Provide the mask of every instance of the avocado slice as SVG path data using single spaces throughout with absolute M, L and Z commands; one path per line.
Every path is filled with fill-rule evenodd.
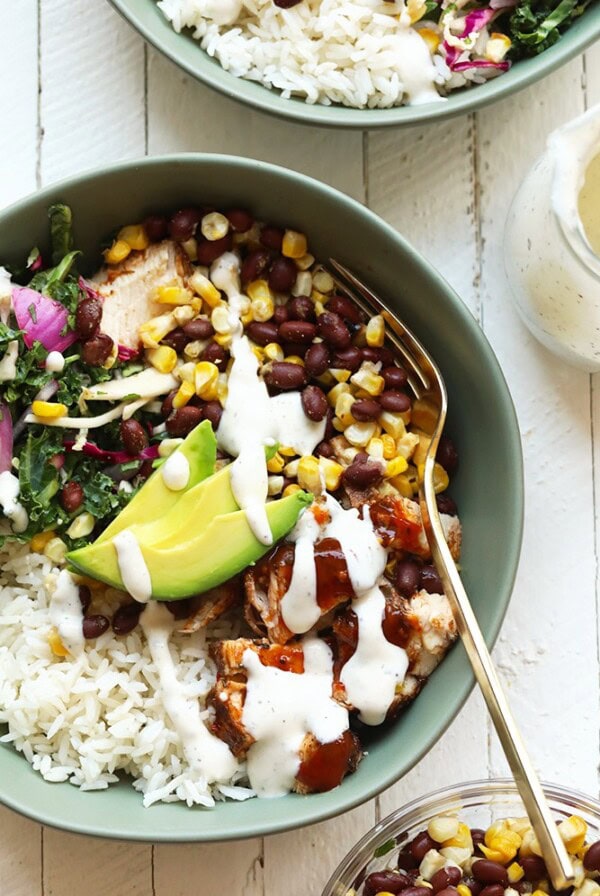
M 200 594 L 222 583 L 262 557 L 271 547 L 258 541 L 251 530 L 244 511 L 239 510 L 229 513 L 216 515 L 194 535 L 196 527 L 194 518 L 184 520 L 184 525 L 179 531 L 180 540 L 166 547 L 139 542 L 140 548 L 151 577 L 153 598 L 163 600 L 176 600 L 196 594 Z M 115 545 L 109 540 L 93 544 L 67 554 L 68 562 L 80 572 L 118 588 L 123 589 Z M 312 495 L 299 491 L 287 497 L 267 503 L 266 510 L 274 541 L 280 540 L 293 528 L 301 511 L 312 502 Z
M 96 540 L 95 544 L 107 541 L 124 529 L 145 519 L 159 519 L 175 507 L 188 490 L 211 475 L 214 470 L 216 458 L 216 439 L 210 422 L 205 420 L 195 427 L 176 450 L 182 452 L 188 461 L 190 468 L 190 476 L 187 488 L 180 492 L 169 489 L 165 484 L 160 468 L 154 471 L 140 490 L 102 533 Z

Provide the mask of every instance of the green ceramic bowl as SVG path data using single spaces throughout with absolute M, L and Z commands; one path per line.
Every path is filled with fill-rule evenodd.
M 321 258 L 335 257 L 347 264 L 390 301 L 436 357 L 447 381 L 450 407 L 449 428 L 459 446 L 462 462 L 453 487 L 464 527 L 463 577 L 489 644 L 495 639 L 509 600 L 520 549 L 523 505 L 522 464 L 518 427 L 511 399 L 496 359 L 471 314 L 438 273 L 391 228 L 364 207 L 331 188 L 291 171 L 244 159 L 210 155 L 182 155 L 125 163 L 50 187 L 0 213 L 0 263 L 21 263 L 32 245 L 47 245 L 46 209 L 54 201 L 66 202 L 73 208 L 76 245 L 84 251 L 90 273 L 99 261 L 98 242 L 119 225 L 141 219 L 147 213 L 197 203 L 247 205 L 262 219 L 287 224 L 309 234 L 312 251 Z M 474 683 L 463 649 L 458 645 L 435 673 L 421 695 L 396 723 L 384 731 L 374 730 L 368 754 L 355 773 L 330 793 L 222 804 L 210 811 L 169 804 L 143 809 L 140 797 L 126 781 L 104 792 L 81 792 L 69 784 L 46 784 L 11 747 L 0 745 L 0 801 L 42 822 L 78 832 L 112 837 L 157 841 L 200 841 L 247 837 L 294 828 L 336 815 L 366 801 L 401 777 L 431 748 L 460 709 Z
M 211 58 L 188 33 L 177 34 L 156 5 L 156 0 L 109 0 L 112 4 L 139 32 L 144 38 L 188 73 L 213 89 L 262 111 L 302 123 L 322 126 L 367 129 L 389 126 L 401 126 L 436 121 L 472 111 L 520 90 L 553 71 L 582 51 L 600 36 L 600 3 L 595 3 L 563 36 L 555 45 L 537 57 L 518 62 L 506 73 L 482 85 L 452 93 L 446 102 L 386 109 L 353 109 L 340 106 L 309 105 L 300 99 L 284 99 L 275 91 L 253 82 L 236 77 L 224 70 L 217 61 Z

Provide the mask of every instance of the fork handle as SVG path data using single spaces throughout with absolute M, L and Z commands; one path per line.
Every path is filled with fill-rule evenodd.
M 426 470 L 421 486 L 426 510 L 423 516 L 434 562 L 451 605 L 461 639 L 477 680 L 538 841 L 554 888 L 559 890 L 573 885 L 574 876 L 573 867 L 520 734 L 470 602 L 447 544 L 437 509 L 432 481 Z

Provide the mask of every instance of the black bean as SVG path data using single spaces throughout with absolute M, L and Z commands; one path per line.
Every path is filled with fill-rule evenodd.
M 421 886 L 411 886 L 401 891 L 404 896 L 431 896 L 431 892 L 428 888 Z
M 233 241 L 233 235 L 230 230 L 224 237 L 216 240 L 207 240 L 203 238 L 198 242 L 197 251 L 197 259 L 200 264 L 205 265 L 209 265 L 224 253 L 231 249 Z
M 431 877 L 430 881 L 434 893 L 443 892 L 448 888 L 455 888 L 458 883 L 460 883 L 462 876 L 461 870 L 454 866 L 448 866 L 439 870 Z M 452 894 L 446 894 L 446 896 L 452 896 Z
M 89 607 L 91 602 L 91 592 L 89 587 L 84 585 L 80 585 L 78 589 L 80 602 L 83 612 L 85 613 Z
M 168 228 L 168 224 L 167 220 L 164 216 L 156 215 L 151 215 L 144 219 L 142 225 L 148 238 L 152 242 L 160 242 L 167 236 Z
M 411 886 L 412 882 L 411 878 L 401 871 L 387 870 L 370 873 L 365 880 L 363 892 L 364 896 L 375 896 L 382 892 L 397 894 Z
M 288 320 L 290 316 L 289 311 L 286 305 L 279 305 L 275 307 L 272 319 L 272 321 L 279 326 L 282 322 L 283 323 Z
M 438 896 L 457 896 L 458 890 L 453 886 L 449 886 L 437 891 Z
M 360 323 L 362 318 L 360 310 L 350 298 L 337 294 L 333 294 L 330 298 L 327 304 L 328 310 L 337 314 L 354 324 Z
M 169 416 L 173 409 L 173 400 L 176 394 L 177 394 L 177 390 L 172 390 L 164 399 L 161 406 L 161 414 L 165 419 Z
M 352 416 L 357 420 L 361 422 L 376 420 L 383 410 L 376 399 L 357 399 L 352 405 L 351 412 Z
M 216 400 L 214 401 L 208 401 L 203 408 L 203 419 L 209 420 L 215 432 L 219 425 L 223 411 L 221 404 Z
M 330 359 L 328 347 L 325 343 L 314 343 L 308 349 L 305 356 L 305 367 L 308 374 L 313 377 L 321 376 L 329 368 Z
M 384 377 L 386 388 L 389 389 L 398 390 L 402 389 L 407 385 L 408 379 L 407 373 L 403 368 L 395 366 L 388 367 L 384 367 L 381 371 L 381 375 Z
M 463 879 L 463 883 L 468 887 L 471 892 L 472 896 L 478 896 L 483 888 L 482 884 L 476 881 L 471 877 Z
M 200 359 L 204 361 L 209 361 L 215 364 L 222 373 L 226 368 L 229 357 L 229 352 L 217 343 L 213 341 L 206 346 L 200 355 Z
M 121 421 L 120 428 L 120 436 L 124 447 L 128 454 L 135 456 L 148 446 L 149 440 L 147 432 L 139 422 L 133 419 L 129 419 Z
M 411 406 L 411 401 L 408 395 L 405 393 L 393 390 L 386 390 L 380 394 L 378 399 L 381 405 L 384 410 L 396 413 L 403 413 L 409 410 Z
M 537 883 L 548 876 L 546 865 L 543 859 L 535 855 L 522 858 L 520 862 L 524 872 L 524 879 L 533 883 Z
M 253 321 L 247 326 L 246 331 L 249 338 L 259 346 L 265 346 L 271 343 L 277 343 L 279 334 L 278 327 L 272 321 L 263 322 Z
M 83 361 L 90 366 L 100 366 L 106 362 L 113 349 L 113 340 L 106 334 L 102 333 L 98 333 L 82 344 L 81 355 Z
M 404 850 L 397 856 L 397 865 L 399 869 L 409 872 L 414 871 L 418 873 L 418 862 L 409 850 Z
M 357 371 L 361 365 L 362 361 L 362 353 L 360 348 L 351 345 L 346 348 L 335 352 L 333 355 L 331 367 L 349 370 L 353 373 Z
M 82 627 L 84 638 L 89 639 L 94 639 L 100 636 L 109 628 L 110 624 L 109 619 L 103 615 L 91 615 L 83 618 Z
M 171 437 L 184 437 L 188 435 L 202 419 L 203 413 L 202 409 L 189 404 L 173 411 L 171 415 L 166 421 L 166 425 L 167 431 Z
M 167 601 L 161 602 L 161 605 L 166 607 L 177 620 L 186 619 L 192 614 L 192 608 L 191 601 L 188 597 L 183 599 L 172 601 Z
M 287 303 L 287 307 L 289 319 L 314 322 L 316 318 L 315 307 L 311 299 L 307 296 L 300 295 L 293 298 Z
M 271 254 L 267 251 L 263 249 L 258 249 L 249 253 L 243 261 L 240 274 L 242 284 L 246 284 L 261 278 L 262 275 L 269 265 L 271 258 Z
M 360 462 L 355 458 L 351 465 L 346 468 L 342 475 L 342 480 L 344 484 L 360 489 L 364 489 L 374 485 L 381 481 L 383 477 L 382 469 L 380 464 L 373 462 Z
M 74 512 L 83 504 L 84 498 L 84 491 L 80 483 L 71 480 L 62 487 L 59 498 L 61 504 L 64 510 L 69 514 Z
M 442 594 L 443 592 L 443 586 L 438 573 L 434 566 L 430 565 L 424 565 L 421 569 L 420 582 L 420 586 L 429 593 Z
M 281 251 L 284 233 L 283 229 L 270 225 L 264 225 L 261 230 L 259 239 L 261 244 L 269 249 L 279 252 Z
M 382 364 L 384 368 L 392 366 L 394 362 L 394 357 L 392 352 L 388 349 L 384 347 L 367 347 L 362 348 L 363 360 Z
M 410 845 L 410 850 L 415 859 L 421 862 L 427 852 L 431 849 L 435 849 L 437 845 L 426 831 L 422 831 L 414 838 Z
M 194 236 L 198 224 L 202 218 L 202 214 L 200 210 L 196 208 L 184 208 L 174 213 L 171 218 L 168 225 L 169 234 L 173 240 L 180 242 L 185 242 Z
M 489 884 L 483 887 L 480 892 L 480 896 L 504 896 L 505 887 L 504 884 L 498 883 L 492 883 L 494 884 Z
M 458 514 L 458 509 L 455 501 L 450 496 L 445 493 L 436 495 L 436 501 L 439 513 L 455 516 Z
M 396 565 L 395 572 L 395 581 L 396 587 L 402 596 L 407 597 L 411 597 L 415 592 L 419 590 L 421 573 L 421 567 L 417 562 L 410 560 L 399 560 Z
M 508 886 L 508 874 L 506 869 L 501 863 L 485 859 L 479 859 L 474 862 L 471 870 L 475 880 L 486 885 L 489 884 L 500 884 L 504 887 Z
M 182 328 L 177 327 L 164 336 L 161 343 L 174 349 L 177 354 L 181 354 L 185 346 L 189 340 L 186 336 Z
M 80 339 L 84 340 L 88 339 L 98 331 L 102 316 L 102 302 L 100 298 L 93 297 L 89 297 L 79 302 L 76 310 L 75 321 L 75 329 Z
M 212 324 L 208 318 L 196 318 L 183 326 L 182 331 L 188 341 L 205 340 L 211 338 L 215 332 Z
M 112 620 L 112 627 L 114 632 L 118 635 L 125 635 L 132 631 L 138 624 L 140 615 L 143 609 L 143 605 L 137 602 L 133 602 L 119 607 L 115 613 Z
M 590 845 L 585 854 L 583 860 L 584 868 L 589 871 L 600 871 L 600 841 L 596 841 Z
M 226 216 L 229 221 L 231 226 L 235 232 L 244 233 L 251 229 L 254 223 L 254 218 L 246 209 L 232 209 L 226 213 Z
M 336 349 L 342 349 L 348 347 L 351 341 L 351 334 L 343 320 L 338 314 L 326 311 L 318 317 L 317 323 L 319 335 L 330 345 Z
M 316 456 L 321 456 L 325 458 L 331 458 L 335 457 L 335 452 L 332 446 L 329 441 L 324 440 L 318 444 L 315 449 L 314 452 Z
M 458 453 L 452 440 L 446 434 L 441 436 L 436 455 L 436 460 L 448 473 L 452 473 L 457 469 L 459 460 Z
M 273 362 L 269 367 L 267 366 L 263 374 L 263 377 L 268 386 L 284 390 L 296 390 L 301 388 L 306 385 L 307 381 L 306 373 L 303 366 L 289 362 Z
M 306 320 L 290 320 L 283 323 L 279 326 L 279 337 L 281 341 L 299 343 L 304 345 L 312 343 L 316 333 L 316 325 Z
M 304 412 L 309 419 L 318 422 L 324 419 L 327 413 L 328 405 L 328 401 L 322 389 L 315 385 L 309 385 L 302 391 L 301 400 Z
M 274 261 L 271 266 L 268 277 L 268 282 L 271 289 L 276 292 L 282 293 L 286 293 L 290 291 L 294 285 L 297 275 L 297 268 L 295 262 L 291 259 L 282 256 Z

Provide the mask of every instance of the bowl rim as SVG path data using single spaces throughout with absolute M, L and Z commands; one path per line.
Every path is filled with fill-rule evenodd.
M 64 190 L 72 190 L 97 180 L 145 168 L 209 165 L 234 166 L 249 174 L 257 168 L 274 178 L 289 178 L 295 184 L 319 193 L 371 223 L 426 275 L 432 287 L 444 295 L 444 301 L 451 305 L 467 338 L 475 341 L 498 382 L 497 407 L 511 424 L 506 430 L 506 452 L 516 461 L 510 514 L 513 525 L 512 549 L 508 559 L 503 600 L 496 605 L 487 628 L 486 642 L 490 648 L 496 640 L 509 604 L 517 572 L 522 543 L 524 512 L 524 467 L 517 415 L 503 372 L 486 336 L 466 305 L 433 265 L 394 228 L 368 208 L 340 191 L 311 177 L 273 164 L 236 156 L 211 153 L 176 153 L 121 161 L 108 166 L 93 168 L 29 194 L 0 211 L 0 229 L 6 218 L 27 209 L 30 203 L 46 205 Z M 310 809 L 298 798 L 299 809 L 280 818 L 272 812 L 267 820 L 255 822 L 250 829 L 247 823 L 238 822 L 228 826 L 226 834 L 211 829 L 199 831 L 192 823 L 193 812 L 189 812 L 190 822 L 182 832 L 158 825 L 161 833 L 151 833 L 116 820 L 108 827 L 100 823 L 68 818 L 57 821 L 47 806 L 33 809 L 23 804 L 23 797 L 13 797 L 0 790 L 0 802 L 12 809 L 49 826 L 88 835 L 146 842 L 209 842 L 242 839 L 287 831 L 335 817 L 365 803 L 398 780 L 430 750 L 456 717 L 474 687 L 474 677 L 467 665 L 462 683 L 455 691 L 447 717 L 430 735 L 414 754 L 406 767 L 392 766 L 374 782 L 365 782 L 357 792 L 343 790 L 343 786 L 325 794 L 313 794 Z M 338 797 L 330 803 L 325 799 L 332 793 Z
M 494 797 L 506 796 L 521 799 L 515 779 L 508 777 L 477 779 L 438 788 L 412 800 L 390 813 L 372 827 L 353 845 L 340 862 L 323 889 L 321 896 L 338 896 L 338 891 L 333 888 L 339 885 L 341 876 L 350 872 L 354 878 L 364 864 L 362 853 L 370 849 L 372 853 L 376 842 L 383 837 L 391 839 L 392 835 L 409 826 L 417 814 L 421 817 L 430 818 L 449 800 L 487 796 L 491 804 Z M 600 800 L 577 789 L 542 781 L 541 786 L 550 803 L 554 799 L 581 810 L 597 816 L 600 824 Z
M 269 115 L 288 119 L 300 124 L 334 128 L 366 130 L 389 127 L 401 127 L 440 121 L 477 110 L 525 88 L 565 64 L 600 38 L 600 3 L 586 9 L 580 20 L 572 25 L 555 44 L 537 56 L 518 61 L 509 71 L 472 88 L 455 91 L 443 102 L 397 106 L 386 109 L 359 109 L 337 105 L 309 104 L 299 98 L 283 99 L 277 90 L 268 88 L 260 83 L 240 78 L 223 69 L 217 61 L 210 60 L 196 41 L 198 52 L 205 55 L 210 65 L 200 65 L 177 52 L 183 41 L 193 42 L 193 38 L 184 32 L 178 34 L 163 16 L 164 23 L 173 34 L 168 36 L 159 20 L 157 24 L 148 24 L 132 6 L 137 0 L 107 0 L 116 10 L 145 40 L 182 70 L 214 91 Z M 143 0 L 149 4 L 156 6 L 156 0 Z M 156 8 L 157 16 L 163 14 Z

